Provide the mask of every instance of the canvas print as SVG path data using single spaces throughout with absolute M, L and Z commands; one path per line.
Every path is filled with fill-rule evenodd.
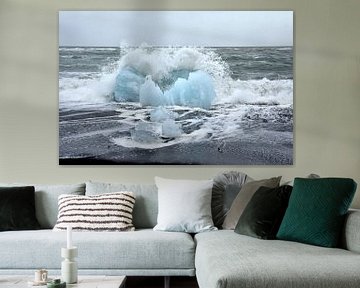
M 293 11 L 59 11 L 59 165 L 106 164 L 154 164 L 293 165 Z

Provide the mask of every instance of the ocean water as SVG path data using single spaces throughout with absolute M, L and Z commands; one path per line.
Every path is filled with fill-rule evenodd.
M 150 47 L 59 47 L 59 152 L 60 164 L 226 164 L 251 165 L 290 165 L 293 161 L 293 47 Z M 195 84 L 206 75 L 206 80 L 200 85 Z M 153 102 L 156 107 L 143 104 Z M 198 80 L 191 82 L 192 77 Z

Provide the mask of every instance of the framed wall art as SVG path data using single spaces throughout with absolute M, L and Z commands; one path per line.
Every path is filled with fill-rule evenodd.
M 150 164 L 293 165 L 293 11 L 59 11 L 59 165 L 97 164 Z

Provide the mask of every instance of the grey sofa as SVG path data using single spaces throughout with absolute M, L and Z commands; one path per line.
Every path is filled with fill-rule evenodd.
M 275 240 L 261 240 L 237 234 L 229 230 L 223 230 L 201 233 L 194 236 L 186 233 L 153 231 L 157 218 L 157 190 L 155 185 L 138 185 L 99 183 L 89 182 L 85 184 L 49 186 L 35 185 L 35 202 L 39 221 L 43 229 L 31 231 L 0 232 L 0 275 L 11 274 L 28 274 L 39 268 L 47 268 L 51 275 L 59 274 L 61 262 L 60 249 L 66 245 L 66 232 L 55 232 L 50 229 L 55 225 L 57 210 L 57 197 L 61 194 L 83 194 L 92 195 L 102 193 L 120 191 L 133 191 L 137 197 L 132 218 L 137 231 L 131 232 L 73 232 L 73 242 L 78 248 L 79 255 L 77 259 L 79 268 L 79 274 L 91 274 L 149 276 L 172 276 L 196 276 L 200 288 L 261 287 L 300 287 L 360 287 L 360 211 L 350 211 L 345 222 L 343 249 L 331 249 L 291 242 Z
M 66 232 L 56 232 L 51 229 L 56 224 L 57 214 L 57 197 L 62 194 L 91 195 L 110 192 L 123 191 L 133 191 L 136 196 L 136 202 L 133 213 L 133 222 L 136 228 L 135 232 L 73 232 L 73 244 L 78 247 L 78 260 L 79 274 L 162 276 L 194 276 L 195 243 L 189 234 L 185 233 L 156 232 L 152 230 L 157 221 L 157 189 L 155 185 L 111 184 L 89 182 L 85 184 L 67 185 L 35 185 L 35 197 L 36 215 L 43 229 L 39 230 L 0 232 L 0 274 L 20 274 L 33 273 L 35 269 L 46 268 L 53 275 L 59 275 L 62 259 L 60 253 L 62 247 L 66 247 Z M 0 186 L 14 186 L 14 184 L 0 184 Z
M 360 211 L 351 211 L 348 215 L 344 233 L 344 249 L 324 248 L 295 242 L 275 240 L 263 240 L 237 234 L 230 230 L 217 231 L 210 233 L 197 234 L 195 237 L 196 247 L 195 263 L 197 280 L 201 288 L 243 288 L 247 287 L 256 288 L 270 287 L 281 288 L 303 288 L 307 287 L 316 288 L 351 288 L 360 287 Z

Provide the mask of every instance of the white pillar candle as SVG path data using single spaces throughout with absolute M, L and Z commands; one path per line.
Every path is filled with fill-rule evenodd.
M 69 224 L 69 226 L 67 226 L 67 247 L 68 249 L 72 248 L 72 228 Z

